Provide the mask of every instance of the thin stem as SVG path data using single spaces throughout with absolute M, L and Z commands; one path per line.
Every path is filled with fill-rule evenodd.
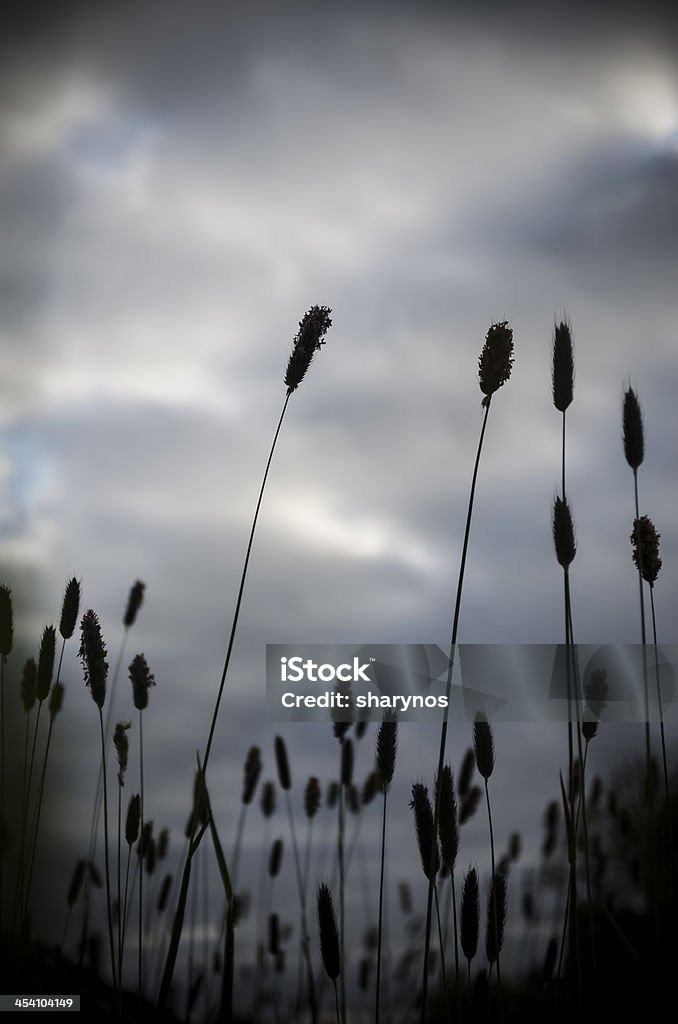
M 105 879 L 109 941 L 113 984 L 117 996 L 119 992 L 119 987 L 115 959 L 115 949 L 113 937 L 110 879 L 109 854 L 109 839 L 107 805 L 107 785 L 106 760 L 103 716 L 101 708 L 99 708 L 100 733 L 102 749 L 103 806 L 104 828 Z
M 460 981 L 458 932 L 457 915 L 456 892 L 454 873 L 452 870 L 450 874 L 452 897 L 453 919 L 455 958 L 455 993 L 457 1012 L 457 1021 L 461 1022 L 461 1013 L 459 987 Z
M 272 443 L 265 469 L 252 523 L 235 608 L 225 659 L 217 696 L 210 726 L 203 764 L 203 771 L 206 779 L 207 767 L 219 710 L 231 657 L 244 589 L 246 577 L 256 526 L 271 463 L 291 393 L 288 389 Z
M 489 787 L 487 778 L 484 779 L 490 839 L 491 855 L 492 883 L 493 914 L 495 933 L 496 959 L 497 977 L 500 1011 L 500 1018 L 503 1022 L 504 1016 L 502 986 L 500 966 L 500 956 L 498 926 L 498 918 L 496 898 L 496 884 L 495 853 L 493 827 L 489 794 Z
M 51 716 L 49 725 L 41 776 L 33 835 L 25 897 L 24 913 L 26 917 L 28 915 L 33 874 L 39 831 L 42 806 L 46 774 L 47 764 L 52 734 L 54 720 Z
M 450 1013 L 450 1002 L 447 981 L 447 976 L 445 958 L 445 951 L 442 930 L 437 886 L 434 887 L 434 897 L 440 950 L 443 987 L 443 992 L 446 1014 L 449 1024 L 451 1020 Z
M 381 840 L 380 873 L 379 896 L 378 925 L 377 965 L 376 988 L 375 1017 L 375 1024 L 379 1024 L 380 1004 L 381 970 L 382 944 L 383 904 L 385 861 L 386 821 L 387 807 L 387 791 L 384 789 L 383 798 L 382 829 Z
M 655 660 L 655 665 L 656 683 L 660 728 L 665 795 L 667 807 L 669 802 L 669 787 L 668 764 L 665 736 L 659 667 L 656 620 L 654 597 L 654 586 L 650 583 L 650 595 L 653 641 Z M 669 827 L 672 828 L 672 818 L 669 813 Z
M 299 896 L 301 913 L 301 927 L 304 955 L 306 962 L 309 993 L 309 1000 L 313 1024 L 317 1022 L 317 1011 L 313 973 L 310 957 L 310 939 L 308 934 L 305 896 L 297 841 L 289 790 L 285 792 L 293 851 L 293 856 Z
M 492 396 L 488 396 L 485 408 L 472 477 L 457 588 L 446 679 L 446 692 L 447 704 L 445 708 L 441 730 L 438 764 L 436 778 L 441 778 L 444 765 L 451 686 L 458 629 L 463 583 L 470 533 L 475 492 L 482 449 Z M 428 962 L 430 950 L 430 940 L 434 881 L 435 845 L 432 844 L 431 862 L 429 876 L 425 933 L 424 963 L 421 1008 L 421 1023 L 426 1024 L 426 1015 L 428 984 Z M 436 794 L 434 816 L 434 835 L 437 835 L 440 810 L 440 787 L 436 787 Z
M 345 954 L 345 875 L 344 852 L 344 821 L 345 809 L 344 805 L 345 795 L 345 786 L 341 783 L 338 800 L 338 811 L 339 817 L 338 840 L 339 887 L 340 899 L 340 960 L 342 968 L 341 973 L 341 1004 L 342 1024 L 346 1024 L 346 1005 L 345 972 L 346 963 Z
M 144 828 L 144 782 L 143 759 L 143 713 L 139 708 L 139 752 L 140 774 L 140 837 L 139 860 L 138 939 L 138 1007 L 140 1008 L 143 990 L 143 884 Z
M 647 798 L 651 809 L 650 784 L 651 762 L 650 718 L 649 709 L 649 691 L 647 675 L 647 669 L 646 646 L 647 642 L 644 603 L 642 552 L 642 546 L 639 541 L 636 546 L 638 553 L 638 572 L 640 607 L 641 625 L 641 638 L 643 659 L 644 699 L 645 721 L 646 783 Z M 637 470 L 634 469 L 635 520 L 639 521 L 639 506 Z

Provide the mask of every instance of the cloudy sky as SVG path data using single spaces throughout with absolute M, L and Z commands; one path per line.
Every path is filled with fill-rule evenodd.
M 575 638 L 592 643 L 639 641 L 638 597 L 628 538 L 633 520 L 633 480 L 621 447 L 621 400 L 628 383 L 637 388 L 645 417 L 646 459 L 639 473 L 641 505 L 660 529 L 665 570 L 656 587 L 659 638 L 673 643 L 678 609 L 675 440 L 678 118 L 677 25 L 670 6 L 619 4 L 613 19 L 558 3 L 457 5 L 260 3 L 61 4 L 36 15 L 24 4 L 0 42 L 0 566 L 14 592 L 17 626 L 33 647 L 44 625 L 58 618 L 64 583 L 74 573 L 83 583 L 83 606 L 97 609 L 114 660 L 128 589 L 137 577 L 147 583 L 146 602 L 127 644 L 145 653 L 158 679 L 146 736 L 158 769 L 148 779 L 159 823 L 185 821 L 196 749 L 204 744 L 259 481 L 285 394 L 282 377 L 299 318 L 314 303 L 331 306 L 334 326 L 288 410 L 265 496 L 211 771 L 224 780 L 219 809 L 226 829 L 237 811 L 241 764 L 250 742 L 263 746 L 266 776 L 274 771 L 264 695 L 265 643 L 448 642 L 468 489 L 481 418 L 476 359 L 490 323 L 508 319 L 516 340 L 514 376 L 493 400 L 479 482 L 459 640 L 478 643 L 558 642 L 562 636 L 562 579 L 552 552 L 549 514 L 559 480 L 560 419 L 550 400 L 550 343 L 555 318 L 570 317 L 576 345 L 575 399 L 568 416 L 568 489 L 577 527 L 578 555 L 572 570 Z M 558 785 L 552 732 L 511 727 L 496 736 L 510 820 L 527 829 Z M 404 846 L 413 843 L 406 791 L 414 777 L 430 779 L 432 731 L 413 726 L 403 746 L 401 810 L 394 815 Z M 96 720 L 73 649 L 65 662 L 66 710 L 96 757 Z M 333 771 L 325 731 L 286 726 L 299 778 Z M 78 749 L 56 746 L 73 808 L 82 798 Z M 628 740 L 601 738 L 599 769 Z M 452 733 L 457 762 L 470 737 Z M 119 714 L 130 704 L 122 678 Z M 368 771 L 372 738 L 359 763 Z

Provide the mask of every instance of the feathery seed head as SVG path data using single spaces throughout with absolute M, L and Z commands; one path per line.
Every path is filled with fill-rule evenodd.
M 260 804 L 262 813 L 265 818 L 270 818 L 275 811 L 276 801 L 275 784 L 271 781 L 267 781 L 262 788 L 261 799 Z
M 11 590 L 5 584 L 0 587 L 0 656 L 8 656 L 11 652 L 13 645 L 13 612 L 11 594 Z
M 462 949 L 465 957 L 468 961 L 472 960 L 476 954 L 479 940 L 480 920 L 480 908 L 478 875 L 475 868 L 470 868 L 464 879 L 462 891 L 460 936 Z
M 473 737 L 474 748 L 476 763 L 481 776 L 487 781 L 493 773 L 495 758 L 493 736 L 490 723 L 484 711 L 478 710 L 475 715 Z
M 454 872 L 458 850 L 459 840 L 457 813 L 453 774 L 450 765 L 444 765 L 440 782 L 438 832 L 442 859 L 443 863 L 450 873 Z
M 332 323 L 329 315 L 331 311 L 330 307 L 314 305 L 305 314 L 300 322 L 298 331 L 293 341 L 293 349 L 289 359 L 284 381 L 288 389 L 288 393 L 293 392 L 303 380 L 315 353 L 325 343 L 324 336 Z
M 276 736 L 274 741 L 276 761 L 280 787 L 287 792 L 291 789 L 291 776 L 287 751 L 283 738 Z
M 562 321 L 554 328 L 554 334 L 552 354 L 552 388 L 554 405 L 558 411 L 564 412 L 572 402 L 573 396 L 574 366 L 571 327 L 567 321 Z
M 52 689 L 49 700 L 48 707 L 51 722 L 53 722 L 62 709 L 65 691 L 64 684 L 59 681 L 54 686 Z
M 137 710 L 144 710 L 148 705 L 148 694 L 150 687 L 155 685 L 155 679 L 150 670 L 144 655 L 138 653 L 129 666 L 129 675 L 133 690 L 133 699 L 134 705 Z
M 336 805 L 339 794 L 339 784 L 336 780 L 332 780 L 329 784 L 327 792 L 326 804 L 329 809 L 331 809 Z
M 79 652 L 79 656 L 83 664 L 85 682 L 90 688 L 92 698 L 101 711 L 103 707 L 105 699 L 108 664 L 106 660 L 107 652 L 102 636 L 99 621 L 95 612 L 90 609 L 84 615 L 81 622 L 81 642 Z
M 41 642 L 38 660 L 36 697 L 40 702 L 44 701 L 49 694 L 52 682 L 56 648 L 56 633 L 53 626 L 47 626 L 44 631 Z
M 508 882 L 505 874 L 501 872 L 496 872 L 492 881 L 488 897 L 487 912 L 486 941 L 486 954 L 488 961 L 492 963 L 497 960 L 502 948 L 507 911 Z
M 424 875 L 430 880 L 432 867 L 434 878 L 440 869 L 440 859 L 438 845 L 434 827 L 434 817 L 426 786 L 420 783 L 415 783 L 412 787 L 412 799 L 410 806 L 414 811 L 416 833 Z
M 554 503 L 552 522 L 554 544 L 557 560 L 564 569 L 568 568 L 576 555 L 576 547 L 572 517 L 567 499 L 556 496 Z
M 123 619 L 123 625 L 128 629 L 133 625 L 144 598 L 145 584 L 137 579 L 130 591 L 126 608 Z
M 141 809 L 140 798 L 140 794 L 136 793 L 130 799 L 126 818 L 125 833 L 126 844 L 130 847 L 135 843 L 138 837 L 139 833 Z
M 256 746 L 252 746 L 249 750 L 246 759 L 244 770 L 242 801 L 243 805 L 249 805 L 253 798 L 254 794 L 262 769 L 261 754 L 260 749 Z
M 509 379 L 514 361 L 513 354 L 513 331 L 505 321 L 493 325 L 489 328 L 484 345 L 479 358 L 478 372 L 481 390 L 488 398 Z
M 74 632 L 79 611 L 80 599 L 80 582 L 75 578 L 71 578 L 66 586 L 62 606 L 59 630 L 60 634 L 64 640 L 70 639 Z
M 129 748 L 129 742 L 127 732 L 131 727 L 131 722 L 127 721 L 117 723 L 114 730 L 113 742 L 116 752 L 118 763 L 118 781 L 121 788 L 124 787 L 124 776 L 127 768 Z
M 324 883 L 319 886 L 317 897 L 317 910 L 322 959 L 326 972 L 331 980 L 335 982 L 341 971 L 341 964 L 339 939 L 332 897 L 329 887 Z
M 30 712 L 35 703 L 37 686 L 37 665 L 33 657 L 27 659 L 23 669 L 21 685 L 21 697 L 26 713 Z
M 659 555 L 659 541 L 661 536 L 656 530 L 650 517 L 644 515 L 635 519 L 633 532 L 630 537 L 633 547 L 632 558 L 642 577 L 646 582 L 653 586 L 662 567 L 662 560 Z
M 309 820 L 313 819 L 319 810 L 321 802 L 321 787 L 318 777 L 311 776 L 308 780 L 305 790 L 304 797 L 304 807 L 306 815 Z
M 635 472 L 642 463 L 644 456 L 644 435 L 642 415 L 637 395 L 633 388 L 629 387 L 625 393 L 623 403 L 623 442 L 626 461 Z
M 382 791 L 386 792 L 393 778 L 395 768 L 397 747 L 397 718 L 393 715 L 386 714 L 378 731 L 376 746 L 376 763 L 379 780 Z

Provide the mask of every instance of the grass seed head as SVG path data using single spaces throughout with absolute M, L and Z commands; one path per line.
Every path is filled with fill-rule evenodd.
M 464 756 L 457 779 L 457 792 L 460 799 L 464 800 L 470 791 L 476 765 L 474 752 L 472 748 L 468 748 Z
M 513 354 L 513 331 L 505 321 L 493 325 L 489 328 L 484 345 L 479 358 L 478 372 L 481 390 L 488 398 L 509 379 L 514 361 Z
M 291 776 L 287 749 L 283 738 L 276 736 L 274 744 L 275 748 L 275 755 L 280 787 L 287 792 L 291 789 Z
M 369 773 L 364 782 L 361 794 L 361 802 L 362 806 L 366 806 L 370 804 L 381 790 L 380 778 L 377 771 L 375 770 Z
M 462 949 L 466 959 L 470 961 L 475 957 L 479 941 L 480 919 L 480 908 L 478 874 L 475 868 L 470 868 L 464 879 L 462 891 L 460 936 Z
M 11 652 L 13 645 L 13 611 L 11 594 L 11 590 L 5 584 L 0 587 L 0 656 L 7 657 Z
M 376 762 L 380 785 L 383 792 L 386 792 L 393 778 L 395 768 L 397 748 L 397 718 L 392 715 L 386 715 L 381 724 L 377 735 L 376 748 Z
M 486 781 L 492 776 L 495 760 L 493 735 L 490 723 L 484 711 L 478 710 L 475 715 L 473 737 L 474 748 L 476 763 L 480 774 Z
M 143 822 L 140 837 L 137 846 L 137 854 L 142 861 L 145 859 L 149 851 L 152 838 L 153 828 L 153 820 Z
M 353 745 L 350 738 L 346 738 L 342 741 L 341 748 L 341 762 L 340 777 L 342 786 L 348 787 L 352 785 L 353 778 L 354 756 Z
M 315 353 L 325 343 L 324 336 L 332 323 L 329 315 L 331 311 L 330 307 L 313 305 L 304 315 L 299 324 L 299 329 L 293 340 L 293 349 L 289 359 L 284 380 L 289 393 L 293 392 L 303 380 Z
M 123 625 L 128 629 L 134 624 L 139 610 L 143 601 L 145 586 L 143 582 L 137 580 L 132 587 L 129 594 L 126 609 L 123 618 Z
M 554 328 L 554 333 L 552 353 L 552 388 L 554 407 L 561 412 L 565 412 L 571 403 L 573 398 L 574 367 L 573 350 L 571 328 L 567 321 L 562 321 Z
M 572 517 L 567 499 L 555 496 L 552 520 L 553 539 L 557 560 L 564 569 L 568 568 L 576 554 L 576 547 Z
M 169 838 L 170 834 L 169 829 L 166 827 L 161 830 L 158 837 L 157 852 L 158 860 L 164 860 L 167 854 L 169 846 Z
M 49 699 L 48 708 L 51 722 L 53 723 L 55 719 L 62 709 L 65 691 L 64 684 L 59 681 L 53 686 Z
M 454 872 L 458 852 L 459 838 L 457 812 L 453 775 L 450 765 L 444 765 L 440 785 L 438 831 L 442 861 L 446 868 L 452 873 Z
M 486 937 L 486 954 L 488 961 L 492 963 L 497 960 L 502 948 L 507 912 L 508 882 L 504 873 L 496 872 L 492 881 L 488 895 Z
M 126 844 L 130 847 L 136 842 L 139 834 L 141 808 L 140 801 L 140 794 L 136 793 L 130 799 L 126 818 L 125 833 Z
M 311 776 L 308 780 L 305 790 L 304 797 L 304 806 L 306 817 L 310 820 L 314 818 L 320 808 L 322 796 L 320 783 L 317 777 Z
M 155 679 L 150 670 L 144 655 L 140 654 L 135 656 L 128 669 L 133 691 L 133 700 L 135 708 L 140 711 L 144 709 L 148 706 L 148 694 L 150 687 L 155 685 Z
M 21 689 L 21 697 L 25 712 L 29 713 L 35 704 L 37 693 L 37 665 L 34 658 L 30 657 L 25 662 L 22 674 Z
M 282 863 L 283 847 L 283 842 L 281 838 L 277 838 L 272 844 L 269 856 L 268 869 L 269 876 L 272 878 L 276 878 L 280 871 Z
M 41 703 L 48 697 L 52 682 L 56 648 L 56 632 L 53 626 L 47 626 L 43 632 L 38 659 L 36 697 Z
M 262 788 L 261 799 L 260 804 L 262 813 L 265 818 L 270 818 L 274 813 L 276 805 L 276 797 L 275 784 L 271 781 L 267 781 Z
M 341 973 L 341 962 L 338 932 L 331 891 L 327 885 L 323 883 L 319 887 L 317 897 L 317 910 L 322 959 L 326 972 L 334 983 Z
M 626 461 L 635 473 L 643 461 L 644 457 L 644 435 L 642 415 L 637 395 L 630 386 L 625 393 L 623 401 L 623 444 Z
M 59 630 L 60 634 L 64 640 L 71 639 L 76 626 L 80 602 L 80 583 L 74 576 L 66 585 L 62 606 Z
M 459 826 L 464 825 L 475 813 L 479 805 L 482 796 L 482 792 L 479 786 L 473 786 L 468 793 L 462 802 L 459 814 Z
M 79 656 L 83 664 L 85 683 L 90 689 L 93 700 L 101 711 L 103 707 L 105 699 L 108 664 L 106 660 L 107 652 L 102 636 L 99 621 L 94 611 L 90 609 L 84 615 L 81 622 L 81 642 L 79 652 Z
M 124 787 L 124 776 L 127 768 L 129 749 L 129 742 L 127 733 L 131 726 L 131 721 L 117 723 L 114 730 L 113 742 L 116 752 L 118 763 L 118 781 L 121 788 Z
M 249 750 L 245 761 L 243 782 L 242 801 L 243 805 L 249 805 L 252 801 L 262 769 L 261 752 L 258 746 L 252 746 Z
M 412 799 L 410 805 L 414 812 L 416 834 L 421 858 L 422 868 L 427 879 L 431 880 L 431 871 L 434 879 L 440 868 L 440 859 L 438 845 L 434 827 L 434 817 L 426 786 L 420 783 L 415 783 L 412 787 Z
M 656 530 L 650 517 L 644 515 L 634 520 L 634 527 L 630 539 L 633 547 L 632 558 L 642 577 L 650 586 L 654 585 L 662 567 L 662 560 L 659 555 L 659 541 L 661 536 Z

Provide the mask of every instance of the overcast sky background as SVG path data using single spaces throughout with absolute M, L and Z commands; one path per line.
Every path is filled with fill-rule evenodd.
M 639 473 L 641 504 L 661 532 L 664 569 L 656 588 L 659 638 L 676 642 L 676 260 L 678 245 L 678 37 L 671 5 L 618 5 L 613 18 L 558 4 L 435 4 L 135 4 L 23 7 L 0 42 L 0 566 L 15 595 L 16 626 L 36 645 L 45 623 L 57 621 L 66 578 L 82 579 L 83 607 L 97 610 L 114 661 L 128 589 L 137 577 L 148 586 L 127 652 L 144 651 L 157 679 L 147 720 L 148 794 L 155 821 L 184 827 L 197 748 L 204 745 L 258 485 L 284 396 L 283 374 L 299 318 L 314 303 L 330 305 L 334 326 L 288 409 L 261 516 L 211 771 L 224 830 L 237 813 L 242 761 L 251 742 L 263 746 L 266 778 L 275 773 L 263 692 L 266 642 L 448 642 L 467 496 L 482 412 L 476 362 L 489 324 L 506 318 L 514 329 L 516 367 L 493 401 L 479 482 L 459 640 L 478 643 L 560 642 L 562 635 L 562 577 L 552 551 L 549 514 L 559 481 L 560 419 L 550 400 L 550 347 L 554 318 L 570 316 L 576 344 L 575 400 L 568 415 L 568 490 L 577 527 L 578 554 L 572 570 L 575 639 L 593 643 L 639 641 L 638 595 L 628 540 L 633 518 L 632 476 L 621 446 L 621 400 L 628 383 L 637 388 L 645 417 L 647 457 Z M 498 835 L 535 826 L 556 790 L 567 747 L 559 731 L 511 726 L 496 732 Z M 96 758 L 96 711 L 85 689 L 73 642 L 65 663 L 64 731 L 76 729 L 81 742 L 54 746 L 69 792 L 59 832 L 69 833 L 86 797 L 82 754 Z M 403 728 L 393 826 L 404 869 L 420 882 L 407 798 L 413 779 L 431 780 L 436 729 Z M 286 726 L 296 781 L 335 770 L 327 730 Z M 636 747 L 641 733 L 619 730 L 592 751 L 598 771 Z M 484 856 L 485 824 L 478 814 L 460 862 Z M 467 728 L 452 731 L 450 754 L 457 764 L 471 736 Z M 371 766 L 372 733 L 360 752 L 359 777 Z M 128 682 L 121 680 L 120 716 L 129 712 Z

